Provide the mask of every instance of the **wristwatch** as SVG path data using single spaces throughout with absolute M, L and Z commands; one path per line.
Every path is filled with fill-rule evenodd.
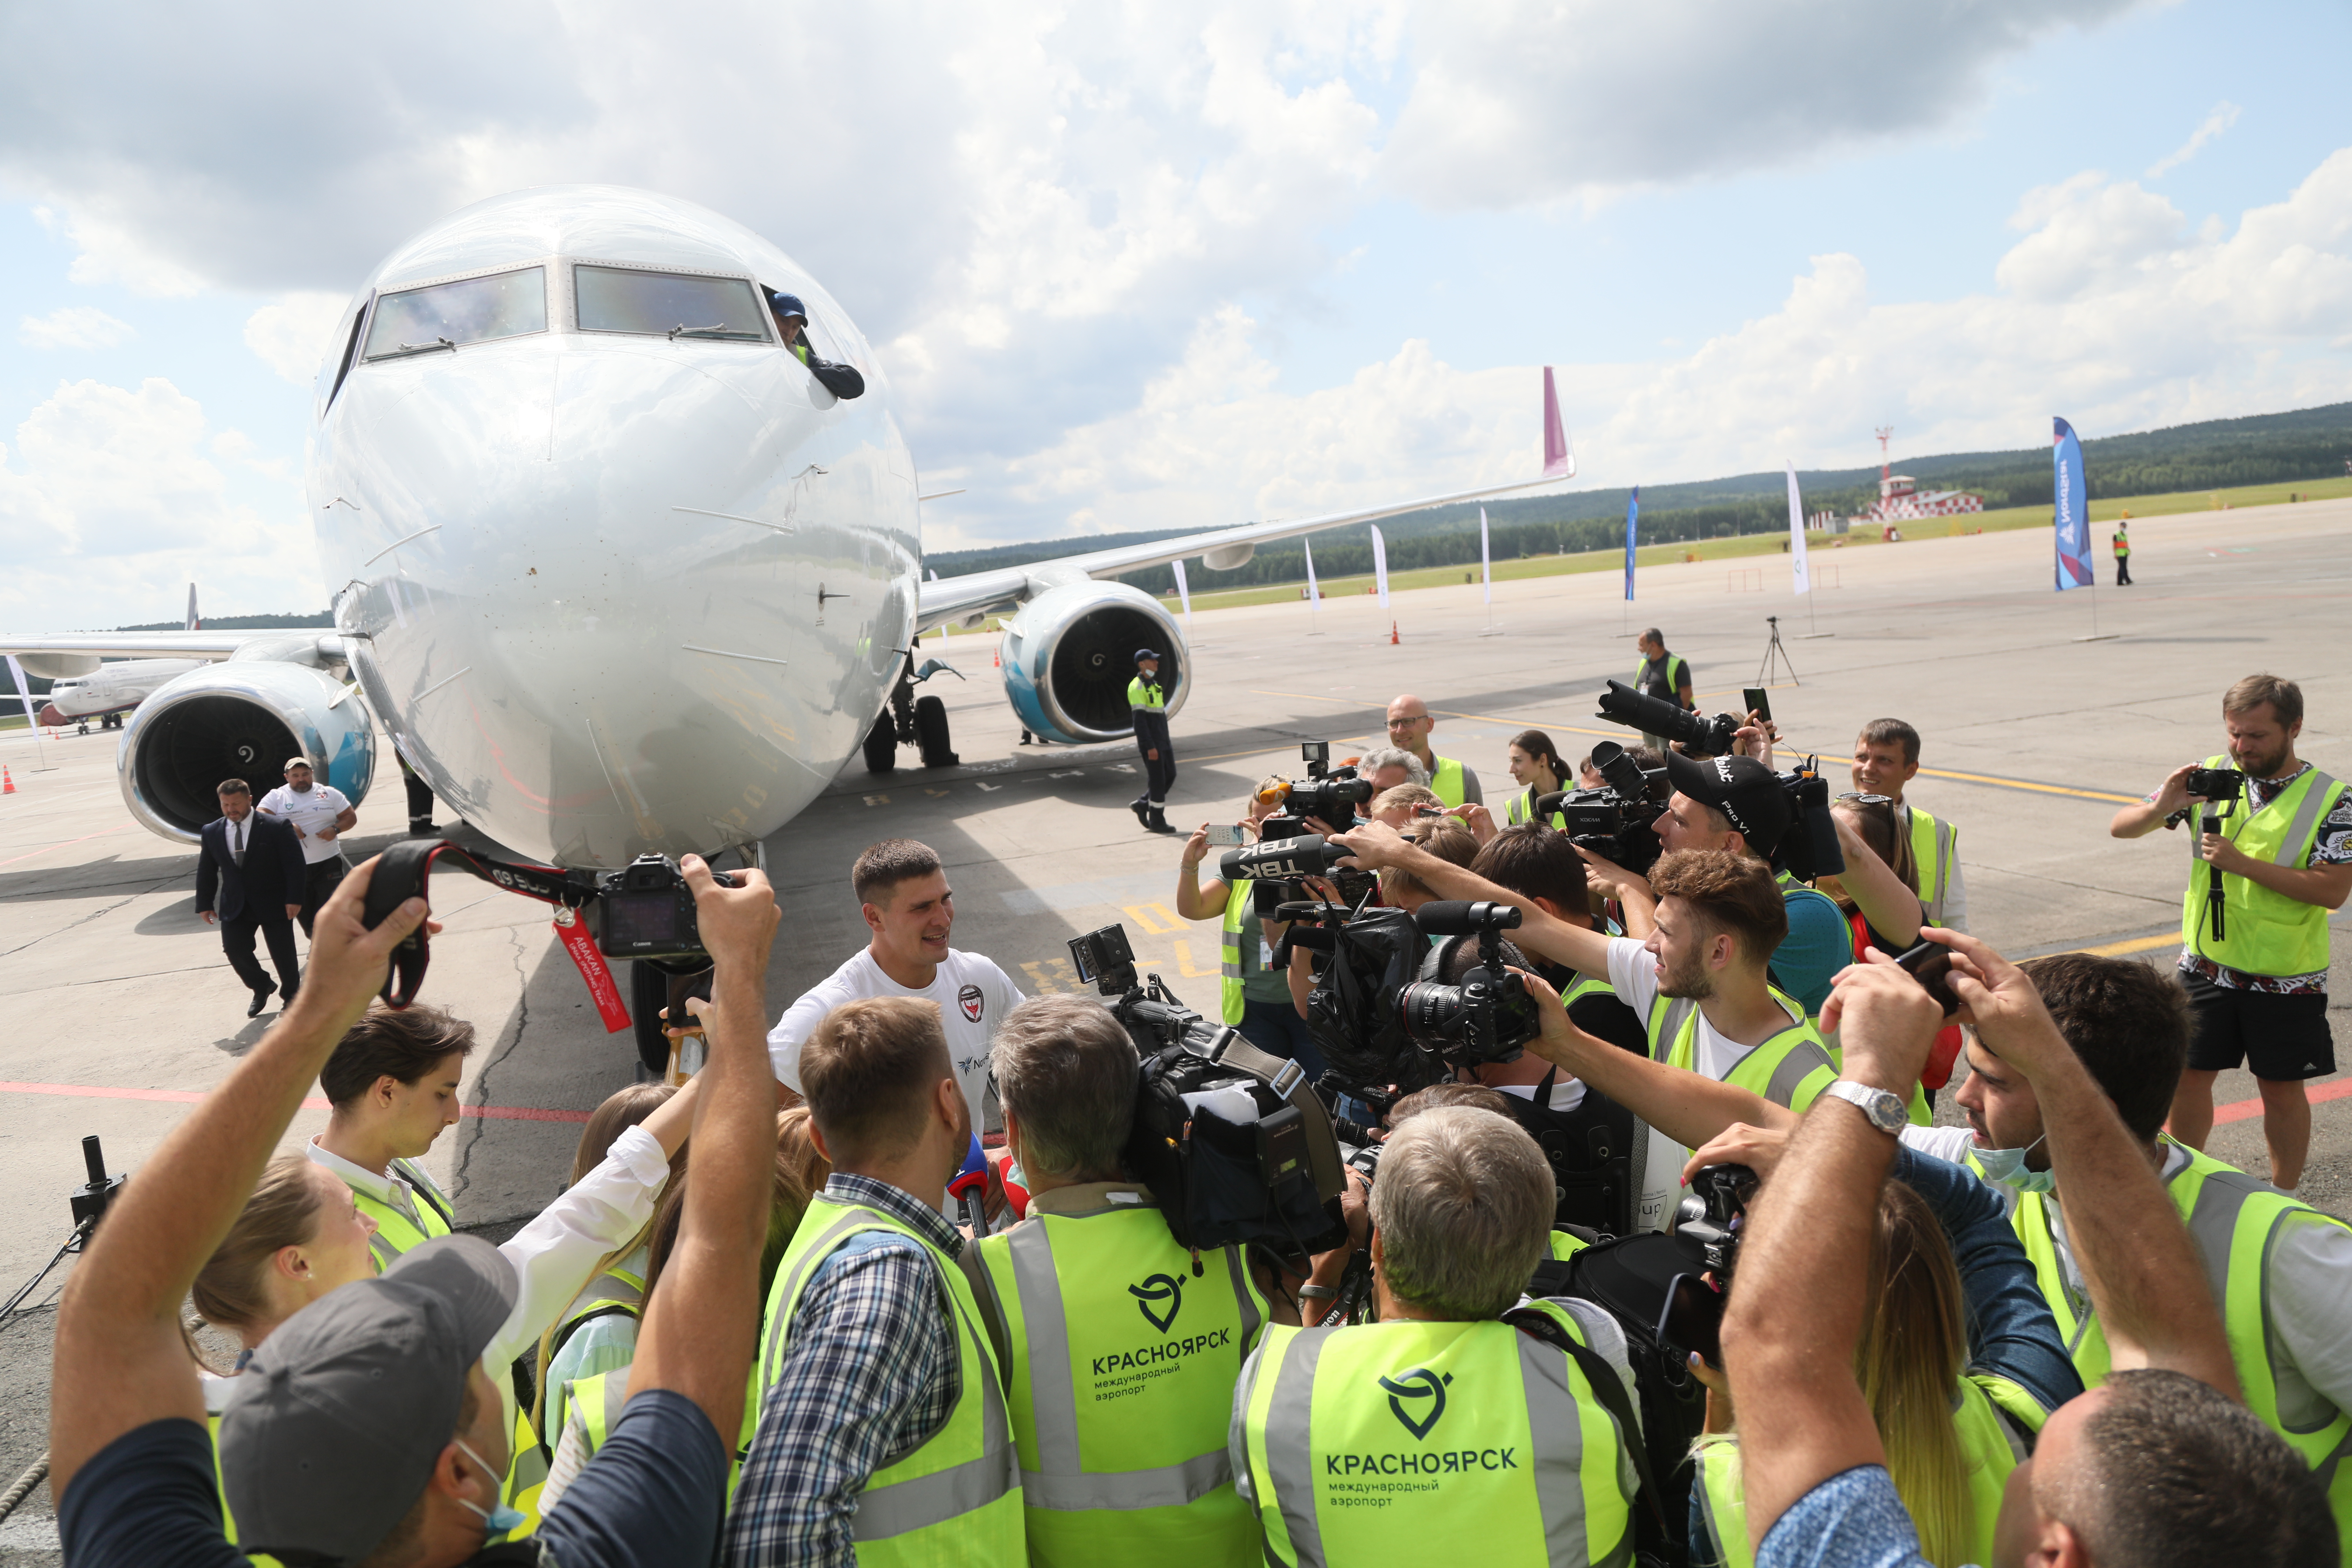
M 1907 1110 L 1903 1100 L 1892 1093 L 1852 1080 L 1839 1079 L 1827 1086 L 1824 1092 L 1851 1103 L 1860 1110 L 1874 1128 L 1891 1136 L 1898 1135 L 1908 1123 Z

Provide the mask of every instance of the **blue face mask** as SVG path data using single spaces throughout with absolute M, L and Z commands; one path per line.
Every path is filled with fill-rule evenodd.
M 486 1527 L 485 1545 L 494 1544 L 525 1523 L 528 1516 L 501 1500 L 493 1509 L 486 1510 L 467 1500 L 457 1499 L 461 1504 L 482 1518 Z M 488 1477 L 496 1474 L 462 1439 L 452 1438 L 456 1444 Z
M 2051 1170 L 2031 1170 L 2024 1165 L 2028 1155 L 2046 1139 L 2046 1133 L 2023 1149 L 1973 1150 L 1973 1158 L 1987 1181 L 2009 1186 L 2022 1194 L 2047 1194 L 2054 1189 L 2054 1172 Z

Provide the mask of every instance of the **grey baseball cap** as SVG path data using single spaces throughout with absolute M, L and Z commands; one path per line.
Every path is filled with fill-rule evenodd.
M 217 1436 L 224 1492 L 244 1551 L 352 1563 L 366 1557 L 403 1519 L 423 1493 L 440 1454 L 457 1432 L 467 1373 L 512 1310 L 520 1291 L 515 1268 L 495 1247 L 475 1237 L 446 1235 L 408 1251 L 380 1278 L 340 1288 L 297 1313 L 265 1340 L 229 1394 Z

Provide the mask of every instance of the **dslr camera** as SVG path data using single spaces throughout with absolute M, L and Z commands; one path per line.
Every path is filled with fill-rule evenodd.
M 2197 768 L 2189 771 L 2186 783 L 2187 794 L 2210 803 L 2237 800 L 2242 793 L 2247 774 L 2239 770 L 2224 768 Z
M 1156 973 L 1141 983 L 1124 928 L 1114 924 L 1070 940 L 1069 951 L 1078 975 L 1113 1001 L 1110 1010 L 1129 1034 L 1140 1058 L 1136 1110 L 1125 1152 L 1129 1171 L 1161 1198 L 1163 1215 L 1177 1243 L 1196 1251 L 1231 1245 L 1263 1246 L 1284 1258 L 1303 1258 L 1336 1246 L 1347 1234 L 1338 1201 L 1346 1183 L 1330 1117 L 1297 1063 L 1262 1052 L 1229 1027 L 1209 1022 L 1173 997 Z
M 607 958 L 656 961 L 707 960 L 709 955 L 700 940 L 694 896 L 676 860 L 661 854 L 646 854 L 621 869 L 594 874 L 594 908 L 598 948 Z M 740 878 L 713 870 L 713 879 L 723 887 L 741 887 Z
M 1692 1181 L 1690 1190 L 1678 1204 L 1672 1234 L 1693 1265 L 1715 1274 L 1719 1280 L 1727 1280 L 1735 1270 L 1746 1209 L 1759 1183 L 1749 1167 L 1727 1164 L 1704 1167 Z
M 1402 987 L 1395 1005 L 1407 1034 L 1413 1043 L 1459 1068 L 1517 1058 L 1539 1031 L 1538 1008 L 1521 976 L 1505 967 L 1500 951 L 1502 931 L 1520 926 L 1522 915 L 1518 908 L 1494 902 L 1432 901 L 1414 911 L 1414 922 L 1424 935 L 1476 936 L 1479 959 L 1456 985 L 1434 977 L 1417 980 Z M 1434 970 L 1446 946 L 1432 949 L 1429 968 Z
M 1261 840 L 1302 837 L 1311 832 L 1305 820 L 1312 817 L 1342 830 L 1355 822 L 1357 808 L 1369 802 L 1375 793 L 1370 781 L 1360 777 L 1352 763 L 1332 771 L 1328 766 L 1329 742 L 1318 741 L 1300 743 L 1308 776 L 1305 781 L 1285 782 L 1276 789 L 1261 791 L 1259 800 L 1280 800 L 1282 809 L 1261 823 Z
M 1698 759 L 1730 753 L 1735 735 L 1745 721 L 1730 714 L 1719 714 L 1706 720 L 1673 702 L 1644 694 L 1622 682 L 1612 679 L 1599 700 L 1600 712 L 1595 716 L 1633 728 L 1669 742 L 1681 742 L 1685 754 Z
M 1559 813 L 1572 842 L 1637 873 L 1645 873 L 1663 850 L 1652 826 L 1666 803 L 1663 795 L 1664 772 L 1645 773 L 1625 749 L 1613 742 L 1601 741 L 1591 749 L 1592 762 L 1604 779 L 1602 787 L 1556 792 L 1537 799 L 1533 819 L 1541 822 Z

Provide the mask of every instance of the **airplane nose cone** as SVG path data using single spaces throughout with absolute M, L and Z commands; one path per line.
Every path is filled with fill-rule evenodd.
M 763 836 L 819 790 L 869 723 L 911 610 L 911 546 L 871 527 L 874 498 L 913 489 L 902 454 L 822 393 L 781 352 L 718 344 L 682 353 L 571 336 L 550 352 L 440 359 L 395 396 L 388 380 L 375 406 L 354 406 L 343 446 L 359 487 L 383 497 L 366 529 L 396 546 L 363 575 L 346 618 L 366 624 L 361 673 L 381 710 L 404 716 L 415 741 L 410 753 L 455 808 L 513 847 L 571 864 L 618 865 L 644 851 L 706 851 Z
M 54 703 L 47 703 L 39 710 L 37 721 L 39 725 L 51 727 L 61 726 L 70 721 L 60 711 Z

